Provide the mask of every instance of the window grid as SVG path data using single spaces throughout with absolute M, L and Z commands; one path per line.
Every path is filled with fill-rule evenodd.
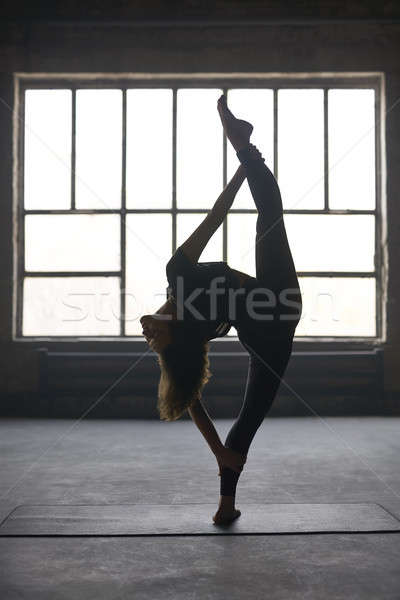
M 41 336 L 22 336 L 22 326 L 23 282 L 25 277 L 88 277 L 115 276 L 120 278 L 120 336 L 115 338 L 127 337 L 134 338 L 139 336 L 125 336 L 125 297 L 124 292 L 126 280 L 126 214 L 172 214 L 172 253 L 177 249 L 177 214 L 207 214 L 210 209 L 178 208 L 176 198 L 177 164 L 177 90 L 187 88 L 208 88 L 221 89 L 229 95 L 229 89 L 269 89 L 273 91 L 273 133 L 274 175 L 278 179 L 278 89 L 324 89 L 324 209 L 284 209 L 284 214 L 331 215 L 375 215 L 375 271 L 297 271 L 298 277 L 375 277 L 376 301 L 376 335 L 371 339 L 380 338 L 382 334 L 381 317 L 381 262 L 380 239 L 381 232 L 380 213 L 380 165 L 381 157 L 379 128 L 380 122 L 380 81 L 375 77 L 333 78 L 283 79 L 238 79 L 220 78 L 215 80 L 197 79 L 126 81 L 115 79 L 96 79 L 95 83 L 87 79 L 64 79 L 60 77 L 54 78 L 21 79 L 19 99 L 19 122 L 24 123 L 25 105 L 25 91 L 32 89 L 70 89 L 72 93 L 71 200 L 71 209 L 24 209 L 24 179 L 23 175 L 24 153 L 24 127 L 19 127 L 18 145 L 19 149 L 18 190 L 18 211 L 19 217 L 16 296 L 16 329 L 17 337 L 40 339 Z M 329 207 L 328 121 L 328 92 L 330 88 L 339 89 L 370 88 L 375 91 L 375 200 L 375 209 L 333 209 Z M 107 209 L 78 209 L 75 204 L 76 122 L 76 90 L 81 89 L 111 89 L 122 90 L 122 169 L 121 208 Z M 121 258 L 120 271 L 26 271 L 24 256 L 24 217 L 29 214 L 77 214 L 120 214 L 120 242 Z M 126 208 L 126 157 L 127 89 L 168 88 L 172 90 L 172 189 L 171 208 Z M 227 139 L 223 134 L 223 186 L 227 184 Z M 228 224 L 225 218 L 223 225 L 223 260 L 227 260 Z M 257 214 L 256 209 L 230 209 L 230 214 Z M 351 336 L 334 336 L 336 340 L 358 338 Z M 66 336 L 70 340 L 78 337 L 85 339 L 94 336 Z M 317 341 L 331 336 L 310 336 Z M 109 337 L 99 335 L 98 339 Z M 64 336 L 53 336 L 57 339 Z

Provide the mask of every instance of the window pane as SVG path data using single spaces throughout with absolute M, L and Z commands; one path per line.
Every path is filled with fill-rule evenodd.
M 206 216 L 205 214 L 181 214 L 177 216 L 177 246 L 180 246 L 193 232 Z M 214 261 L 222 261 L 223 257 L 223 246 L 222 225 L 213 235 L 200 257 L 199 261 L 203 262 Z
M 375 278 L 335 278 L 305 277 L 299 279 L 303 297 L 303 313 L 299 324 L 296 330 L 296 336 L 376 336 L 375 321 Z
M 329 155 L 329 203 L 331 208 L 350 209 L 375 209 L 375 123 L 374 110 L 375 96 L 374 89 L 336 89 L 328 91 L 328 133 Z
M 244 272 L 255 277 L 255 246 L 256 224 L 257 214 L 230 214 L 228 218 L 228 262 L 230 267 Z
M 299 271 L 374 271 L 375 235 L 374 215 L 301 215 L 285 214 L 285 225 L 296 268 Z
M 180 89 L 177 95 L 177 205 L 182 208 L 210 208 L 214 203 L 222 189 L 223 130 L 217 110 L 217 101 L 223 91 L 216 89 Z
M 70 207 L 71 199 L 70 183 L 71 179 L 71 121 L 72 107 L 70 90 L 26 90 L 25 95 L 24 184 L 24 204 L 26 209 L 64 209 Z
M 290 209 L 323 208 L 324 204 L 324 127 L 323 90 L 315 89 L 284 89 L 278 91 L 278 178 L 284 207 Z
M 126 200 L 128 208 L 168 208 L 172 206 L 172 89 L 138 89 L 127 91 L 127 196 Z
M 120 206 L 121 202 L 122 137 L 122 90 L 99 90 L 77 90 L 76 96 L 76 208 L 115 208 Z
M 120 215 L 26 215 L 25 220 L 25 270 L 38 271 L 120 271 Z
M 233 89 L 228 92 L 228 104 L 233 113 L 238 117 L 253 123 L 254 129 L 251 138 L 251 142 L 257 146 L 265 159 L 266 163 L 273 173 L 274 169 L 274 154 L 273 145 L 274 135 L 273 112 L 273 91 L 266 89 Z M 245 180 L 234 201 L 234 208 L 254 208 L 254 204 L 247 181 Z M 236 153 L 229 141 L 227 143 L 227 165 L 228 179 L 232 176 L 239 163 Z
M 90 336 L 119 335 L 120 295 L 120 288 L 119 277 L 39 277 L 31 278 L 27 277 L 24 282 L 23 323 L 23 335 L 30 336 Z
M 126 249 L 126 334 L 131 335 L 140 335 L 142 330 L 139 318 L 144 314 L 150 314 L 156 311 L 166 300 L 167 281 L 165 271 L 166 264 L 172 253 L 172 217 L 168 214 L 129 214 L 127 218 Z

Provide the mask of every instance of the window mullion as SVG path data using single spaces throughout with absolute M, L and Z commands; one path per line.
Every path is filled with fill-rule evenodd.
M 76 183 L 75 171 L 76 167 L 76 89 L 72 89 L 72 108 L 71 106 L 72 113 L 72 117 L 71 124 L 72 122 L 71 143 L 71 210 L 75 210 L 76 206 L 75 191 L 76 187 L 75 183 Z
M 173 88 L 173 105 L 172 109 L 173 111 L 172 134 L 172 249 L 172 253 L 176 251 L 177 237 L 177 205 L 176 194 L 177 172 L 177 98 L 177 88 Z
M 29 277 L 90 277 L 121 277 L 121 271 L 97 271 L 91 270 L 93 271 L 24 271 L 24 276 Z
M 274 135 L 273 143 L 274 165 L 274 175 L 277 180 L 278 178 L 278 90 L 275 88 L 273 91 L 273 137 Z
M 223 181 L 223 187 L 225 187 L 227 183 L 227 139 L 223 130 L 222 132 L 223 156 L 223 166 L 222 164 L 223 171 L 222 175 Z M 223 227 L 222 233 L 223 239 L 223 261 L 227 261 L 228 251 L 227 253 L 228 239 L 228 222 L 227 215 L 224 219 L 222 227 Z M 228 96 L 228 91 L 225 87 L 222 91 L 225 96 Z
M 120 283 L 120 335 L 125 337 L 125 322 L 126 300 L 126 214 L 126 122 L 127 114 L 126 89 L 122 89 L 122 147 L 121 200 L 120 227 L 120 266 L 121 270 Z
M 323 133 L 324 137 L 324 210 L 327 211 L 329 210 L 329 166 L 328 143 L 328 89 L 324 88 L 324 129 Z

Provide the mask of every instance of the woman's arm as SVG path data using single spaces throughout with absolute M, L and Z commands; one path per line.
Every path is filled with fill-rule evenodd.
M 213 207 L 202 222 L 186 241 L 181 246 L 181 248 L 192 263 L 196 264 L 205 247 L 212 236 L 222 223 L 229 210 L 232 205 L 236 195 L 242 184 L 246 176 L 244 167 L 240 165 L 232 178 L 226 186 L 218 198 Z
M 157 310 L 156 309 L 155 314 L 163 315 L 167 315 L 165 317 L 168 321 L 168 319 L 172 319 L 176 312 L 175 306 L 171 299 L 167 299 L 163 305 Z
M 220 469 L 225 466 L 226 466 L 238 472 L 241 472 L 248 457 L 239 453 L 229 448 L 225 447 L 221 441 L 212 421 L 201 401 L 202 400 L 197 400 L 188 410 L 189 414 L 207 442 L 217 461 Z
M 197 400 L 188 410 L 190 416 L 202 434 L 214 455 L 217 456 L 221 452 L 223 445 L 212 421 L 201 401 L 202 400 Z

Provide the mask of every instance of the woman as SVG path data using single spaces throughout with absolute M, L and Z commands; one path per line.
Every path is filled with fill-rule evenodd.
M 229 523 L 241 514 L 235 507 L 236 486 L 251 443 L 273 401 L 290 357 L 294 333 L 301 315 L 301 295 L 282 216 L 282 202 L 277 182 L 256 147 L 249 142 L 253 128 L 250 123 L 235 118 L 227 106 L 225 95 L 218 100 L 218 110 L 225 133 L 235 150 L 240 162 L 240 166 L 217 200 L 213 208 L 195 231 L 176 251 L 167 264 L 166 272 L 169 285 L 167 302 L 153 315 L 146 315 L 141 318 L 143 333 L 151 348 L 158 353 L 161 375 L 159 386 L 158 405 L 161 418 L 168 420 L 176 419 L 187 409 L 217 459 L 221 479 L 219 508 L 213 517 L 214 523 Z M 244 401 L 240 412 L 223 444 L 201 401 L 201 392 L 210 375 L 207 353 L 209 340 L 226 335 L 231 326 L 235 326 L 240 341 L 249 353 L 248 373 Z M 256 278 L 232 269 L 224 262 L 198 263 L 199 258 L 209 240 L 225 218 L 241 185 L 246 177 L 258 212 L 256 228 Z

